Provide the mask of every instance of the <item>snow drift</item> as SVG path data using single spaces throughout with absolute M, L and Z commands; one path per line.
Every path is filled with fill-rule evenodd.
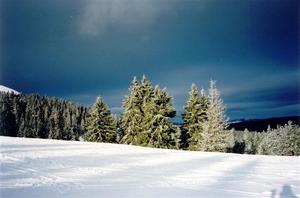
M 38 139 L 4 137 L 0 137 L 1 147 L 0 197 L 113 197 L 247 197 L 293 197 L 300 196 L 300 157 L 248 155 L 183 151 L 146 148 L 134 146 L 102 143 L 94 143 Z

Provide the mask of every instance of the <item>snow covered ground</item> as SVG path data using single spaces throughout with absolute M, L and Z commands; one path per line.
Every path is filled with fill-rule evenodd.
M 17 91 L 2 85 L 0 85 L 0 92 L 13 92 L 15 94 L 21 94 Z
M 73 197 L 197 197 L 300 197 L 300 157 L 261 156 L 217 153 L 193 152 L 146 148 L 133 146 L 112 144 L 49 140 L 22 138 L 0 137 L 1 147 L 0 197 Z

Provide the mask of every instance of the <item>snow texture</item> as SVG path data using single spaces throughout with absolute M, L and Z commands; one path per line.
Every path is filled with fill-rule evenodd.
M 15 94 L 21 94 L 17 91 L 2 85 L 0 85 L 0 92 L 13 92 Z
M 72 198 L 77 197 L 209 197 L 300 197 L 300 157 L 249 155 L 169 150 L 139 147 L 135 146 L 110 144 L 38 139 L 4 137 L 0 137 L 1 147 L 0 197 L 20 197 L 24 198 L 31 197 L 68 197 Z

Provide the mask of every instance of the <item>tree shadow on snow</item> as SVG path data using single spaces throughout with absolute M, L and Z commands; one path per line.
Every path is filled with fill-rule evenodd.
M 290 185 L 285 184 L 282 188 L 282 190 L 279 195 L 280 198 L 297 198 L 297 197 L 293 192 L 290 186 Z M 276 196 L 276 191 L 274 188 L 272 191 L 271 198 L 275 198 Z

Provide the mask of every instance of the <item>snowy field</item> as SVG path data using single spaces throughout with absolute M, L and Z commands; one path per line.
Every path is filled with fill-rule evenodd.
M 1 159 L 0 188 L 1 198 L 16 197 L 52 197 L 145 197 L 255 197 L 300 197 L 300 157 L 260 156 L 216 153 L 192 152 L 146 148 L 126 145 L 49 140 L 22 138 L 0 137 L 1 145 Z

